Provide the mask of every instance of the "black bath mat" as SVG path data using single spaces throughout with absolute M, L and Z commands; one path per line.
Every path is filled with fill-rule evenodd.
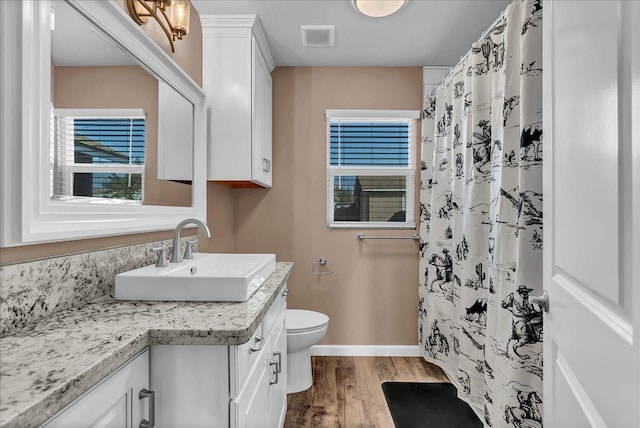
M 396 428 L 482 428 L 483 424 L 469 405 L 457 397 L 457 390 L 455 386 L 449 383 L 384 382 L 382 388 Z

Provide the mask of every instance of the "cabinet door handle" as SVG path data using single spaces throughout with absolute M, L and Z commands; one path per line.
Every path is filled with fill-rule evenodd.
M 281 373 L 282 367 L 282 356 L 280 351 L 274 351 L 273 355 L 275 359 L 276 356 L 277 358 L 277 372 L 278 374 Z
M 270 366 L 276 366 L 274 370 L 273 369 L 273 373 L 275 376 L 275 380 L 270 380 L 269 383 L 271 385 L 277 384 L 279 381 L 279 374 L 278 363 L 272 360 L 269 363 Z
M 256 335 L 254 341 L 255 346 L 250 347 L 249 351 L 251 353 L 260 351 L 263 348 L 264 344 L 263 337 L 259 335 Z
M 288 288 L 285 288 L 282 292 L 282 296 L 286 297 L 286 295 L 287 297 L 289 292 Z
M 267 171 L 265 172 L 271 172 L 271 161 L 270 159 L 266 159 L 267 161 Z
M 143 389 L 139 391 L 139 399 L 141 400 L 145 398 L 149 398 L 149 420 L 144 419 L 139 423 L 139 428 L 153 428 L 155 425 L 155 391 L 149 390 L 143 388 Z

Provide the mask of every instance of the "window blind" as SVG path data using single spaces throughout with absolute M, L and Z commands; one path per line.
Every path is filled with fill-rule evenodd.
M 103 164 L 107 163 L 130 164 L 144 164 L 145 155 L 144 151 L 145 145 L 145 119 L 141 118 L 116 119 L 100 118 L 91 118 L 85 119 L 77 118 L 73 120 L 75 163 L 82 163 Z
M 411 133 L 412 120 L 374 121 L 331 119 L 329 132 L 330 144 L 330 166 L 362 166 L 395 167 L 409 167 L 411 155 L 410 150 L 411 145 L 409 140 Z

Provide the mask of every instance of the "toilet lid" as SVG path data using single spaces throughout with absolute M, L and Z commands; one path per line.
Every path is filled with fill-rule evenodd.
M 317 312 L 307 310 L 287 309 L 285 313 L 285 323 L 287 332 L 297 332 L 297 333 L 314 330 L 324 327 L 328 323 L 329 319 L 327 315 Z

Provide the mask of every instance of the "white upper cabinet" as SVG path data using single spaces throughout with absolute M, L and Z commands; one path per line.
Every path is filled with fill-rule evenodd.
M 208 179 L 233 187 L 272 187 L 272 83 L 270 74 L 274 67 L 257 15 L 201 15 L 203 34 L 203 88 L 207 94 L 208 120 Z

